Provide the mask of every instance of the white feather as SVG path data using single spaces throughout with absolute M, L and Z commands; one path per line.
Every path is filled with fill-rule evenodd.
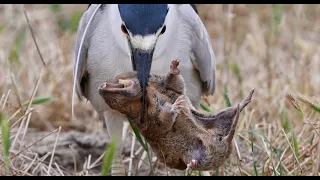
M 79 63 L 80 54 L 82 47 L 83 43 L 86 33 L 87 30 L 90 24 L 90 23 L 92 20 L 97 11 L 100 7 L 103 4 L 99 4 L 93 13 L 88 22 L 84 31 L 83 35 L 81 39 L 80 45 L 77 56 L 76 63 L 74 78 L 73 84 L 72 99 L 72 122 L 74 119 L 74 100 L 76 83 L 76 79 L 78 71 L 78 65 L 79 67 L 78 61 Z
M 157 39 L 157 35 L 156 34 L 152 34 L 150 35 L 145 36 L 137 35 L 136 35 L 131 38 L 131 42 L 133 47 L 136 48 L 144 50 L 149 50 L 153 48 L 155 44 Z

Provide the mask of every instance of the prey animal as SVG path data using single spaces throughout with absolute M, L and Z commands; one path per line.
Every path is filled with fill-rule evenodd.
M 149 83 L 146 93 L 146 98 L 147 108 L 145 111 L 145 122 L 141 123 L 141 110 L 142 106 L 140 100 L 142 94 L 136 72 L 129 72 L 117 76 L 114 82 L 108 82 L 104 83 L 98 88 L 99 93 L 110 107 L 128 116 L 139 129 L 141 134 L 145 137 L 158 158 L 162 162 L 168 167 L 180 170 L 194 170 L 205 171 L 212 170 L 222 165 L 232 152 L 232 140 L 234 136 L 240 112 L 250 103 L 254 90 L 240 103 L 235 107 L 230 107 L 223 110 L 216 114 L 210 113 L 205 114 L 195 109 L 192 105 L 190 100 L 185 94 L 185 84 L 178 67 L 179 61 L 174 59 L 171 64 L 169 73 L 165 75 L 150 74 Z

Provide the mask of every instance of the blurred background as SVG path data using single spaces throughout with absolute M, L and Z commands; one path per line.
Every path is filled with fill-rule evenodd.
M 228 94 L 231 105 L 239 102 L 254 88 L 256 89 L 252 102 L 245 111 L 238 128 L 239 136 L 236 141 L 252 140 L 259 141 L 246 133 L 253 128 L 266 136 L 268 140 L 273 141 L 281 148 L 280 154 L 289 147 L 281 131 L 282 127 L 288 135 L 296 152 L 304 152 L 309 146 L 302 140 L 315 137 L 313 129 L 319 129 L 319 113 L 316 108 L 320 101 L 320 5 L 294 4 L 261 5 L 231 4 L 202 4 L 197 6 L 199 14 L 211 36 L 212 44 L 217 60 L 217 82 L 216 91 L 213 96 L 203 98 L 203 102 L 214 112 L 221 110 L 227 106 L 225 94 Z M 89 102 L 76 100 L 75 110 L 76 114 L 76 122 L 71 122 L 71 106 L 73 75 L 73 68 L 75 39 L 78 23 L 87 6 L 80 4 L 0 4 L 0 97 L 2 102 L 8 97 L 6 103 L 0 107 L 6 114 L 11 115 L 28 102 L 39 78 L 43 65 L 33 40 L 22 10 L 26 10 L 40 50 L 46 64 L 35 95 L 36 102 L 31 106 L 34 108 L 29 127 L 41 130 L 51 131 L 62 125 L 62 131 L 67 131 L 71 129 L 84 132 L 103 131 L 103 123 L 99 121 L 97 116 Z M 318 172 L 313 165 L 317 164 L 316 151 L 320 152 L 320 148 L 310 150 L 312 159 L 305 163 L 305 174 L 310 174 Z M 258 166 L 263 168 L 265 161 L 265 151 L 257 156 Z M 250 144 L 244 145 L 239 144 L 240 151 L 250 153 Z M 284 154 L 289 158 L 288 163 L 295 160 L 289 148 Z M 247 163 L 251 168 L 251 155 L 249 154 Z M 288 98 L 287 93 L 292 93 L 292 99 Z M 256 142 L 262 146 L 263 142 Z M 295 136 L 291 139 L 292 132 Z

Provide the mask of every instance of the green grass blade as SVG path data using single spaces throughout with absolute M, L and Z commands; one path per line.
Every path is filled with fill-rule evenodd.
M 255 160 L 254 155 L 254 144 L 252 140 L 251 143 L 251 147 L 253 160 L 254 172 L 253 176 L 254 174 L 254 176 L 258 176 L 258 173 Z
M 225 161 L 227 162 L 223 165 L 226 167 L 231 168 L 231 163 L 229 158 Z
M 49 4 L 49 7 L 52 12 L 55 13 L 59 12 L 61 8 L 61 5 L 59 4 Z
M 215 176 L 219 176 L 219 168 L 216 168 L 215 171 Z
M 261 175 L 262 176 L 264 176 L 264 168 L 262 168 Z M 264 163 L 264 167 L 267 161 L 268 161 L 269 157 L 267 157 Z
M 212 112 L 211 108 L 204 102 L 201 100 L 200 102 L 200 106 L 205 110 L 208 112 Z
M 59 26 L 61 30 L 66 31 L 72 31 L 70 32 L 75 33 L 77 31 L 78 27 L 78 25 L 83 14 L 83 12 L 81 11 L 76 11 L 72 13 L 70 18 L 66 18 L 62 16 L 58 16 L 59 22 Z
M 316 111 L 320 113 L 320 105 L 312 105 L 311 107 Z
M 152 164 L 152 160 L 151 153 L 149 150 L 148 144 L 146 141 L 145 143 L 147 150 L 146 151 L 148 156 L 149 164 L 151 171 L 151 175 L 154 176 L 155 174 L 154 173 L 154 169 Z
M 106 176 L 110 170 L 112 163 L 113 158 L 116 150 L 116 143 L 115 139 L 112 139 L 111 145 L 110 143 L 109 146 L 106 151 L 103 162 L 102 167 L 102 171 L 101 175 L 104 176 Z
M 24 26 L 18 33 L 11 48 L 9 56 L 9 60 L 12 62 L 19 63 L 20 65 L 20 54 L 23 44 L 23 43 L 25 39 L 26 29 Z
M 297 139 L 296 134 L 294 130 L 292 130 L 293 142 L 295 153 L 298 158 L 299 156 L 299 147 Z
M 9 126 L 7 121 L 0 112 L 0 118 L 2 138 L 4 155 L 6 170 L 6 175 L 8 176 L 10 175 L 9 162 L 9 155 L 10 139 L 10 135 Z
M 242 84 L 242 78 L 238 64 L 235 62 L 232 67 L 233 71 L 235 74 L 240 85 Z
M 71 30 L 72 32 L 76 32 L 78 28 L 78 23 L 79 23 L 81 18 L 83 14 L 83 12 L 77 11 L 78 12 L 74 12 L 72 15 L 71 20 Z
M 261 136 L 263 137 L 265 141 L 269 143 L 271 155 L 273 154 L 271 153 L 275 153 L 277 158 L 279 161 L 280 162 L 279 167 L 280 170 L 279 171 L 281 177 L 283 174 L 283 165 L 281 161 L 280 157 L 282 153 L 282 152 L 278 150 L 278 149 L 273 146 L 272 141 L 269 141 L 268 139 L 263 133 L 259 134 L 253 131 L 252 134 L 256 136 Z M 275 176 L 276 174 L 275 168 L 273 162 L 273 160 L 272 162 L 273 172 Z
M 228 107 L 231 107 L 231 103 L 229 98 L 228 95 L 227 84 L 225 83 L 224 85 L 223 96 L 226 103 L 227 108 Z
M 303 113 L 300 111 L 296 111 L 296 113 L 298 117 L 299 120 L 303 120 Z
M 307 143 L 309 143 L 311 145 L 313 141 L 314 137 L 314 134 L 311 134 L 307 139 Z
M 286 133 L 288 133 L 290 130 L 290 122 L 288 118 L 286 109 L 284 107 L 281 111 L 281 116 L 280 120 L 281 118 L 281 123 Z
M 235 63 L 237 62 L 233 63 L 232 67 L 233 71 L 237 78 L 238 82 L 240 86 L 240 92 L 242 98 L 243 96 L 242 85 L 243 79 L 240 72 L 240 69 L 237 63 Z
M 4 30 L 6 26 L 5 24 L 1 25 L 0 26 L 0 32 L 1 34 L 3 30 Z
M 146 141 L 144 142 L 141 135 L 139 130 L 138 127 L 137 127 L 133 124 L 131 119 L 128 116 L 128 120 L 133 131 L 137 139 L 140 144 L 144 149 L 147 153 L 149 162 L 150 163 L 150 167 L 152 175 L 154 175 L 154 171 L 153 167 L 152 162 L 151 154 L 150 154 L 148 145 Z
M 277 176 L 277 172 L 276 171 L 273 163 L 271 163 L 273 172 L 274 177 L 275 176 Z
M 281 21 L 281 20 L 283 13 L 284 10 L 283 5 L 279 4 L 273 4 L 272 7 L 272 14 L 271 18 L 274 33 L 277 34 L 279 31 L 278 27 Z
M 315 103 L 316 102 L 311 102 L 311 101 L 305 98 L 298 96 L 297 99 L 306 104 L 311 108 L 316 111 L 319 112 L 320 112 L 320 105 Z
M 137 139 L 140 144 L 144 149 L 146 152 L 148 148 L 146 146 L 143 140 L 142 141 L 142 137 L 140 133 L 138 128 L 133 124 L 131 119 L 128 117 L 128 120 L 133 131 Z
M 279 176 L 283 176 L 282 163 L 280 163 L 279 168 Z
M 40 104 L 48 102 L 52 100 L 54 98 L 50 96 L 39 96 L 35 98 L 34 98 L 31 103 L 32 104 Z M 22 104 L 23 106 L 29 104 L 30 101 L 27 101 Z
M 276 148 L 273 148 L 271 140 L 270 140 L 269 144 L 270 142 L 270 158 L 274 157 L 273 156 L 274 150 Z M 277 173 L 275 169 L 273 161 L 271 161 L 272 168 L 274 176 L 277 176 Z M 264 138 L 265 139 L 267 140 L 267 139 L 263 134 Z M 280 158 L 279 159 L 280 161 Z

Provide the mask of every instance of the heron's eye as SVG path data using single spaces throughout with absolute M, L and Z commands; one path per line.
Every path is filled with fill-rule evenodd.
M 121 27 L 121 29 L 124 34 L 128 34 L 128 31 L 126 27 L 122 24 Z
M 163 34 L 166 30 L 166 26 L 164 26 L 161 31 L 160 34 Z

